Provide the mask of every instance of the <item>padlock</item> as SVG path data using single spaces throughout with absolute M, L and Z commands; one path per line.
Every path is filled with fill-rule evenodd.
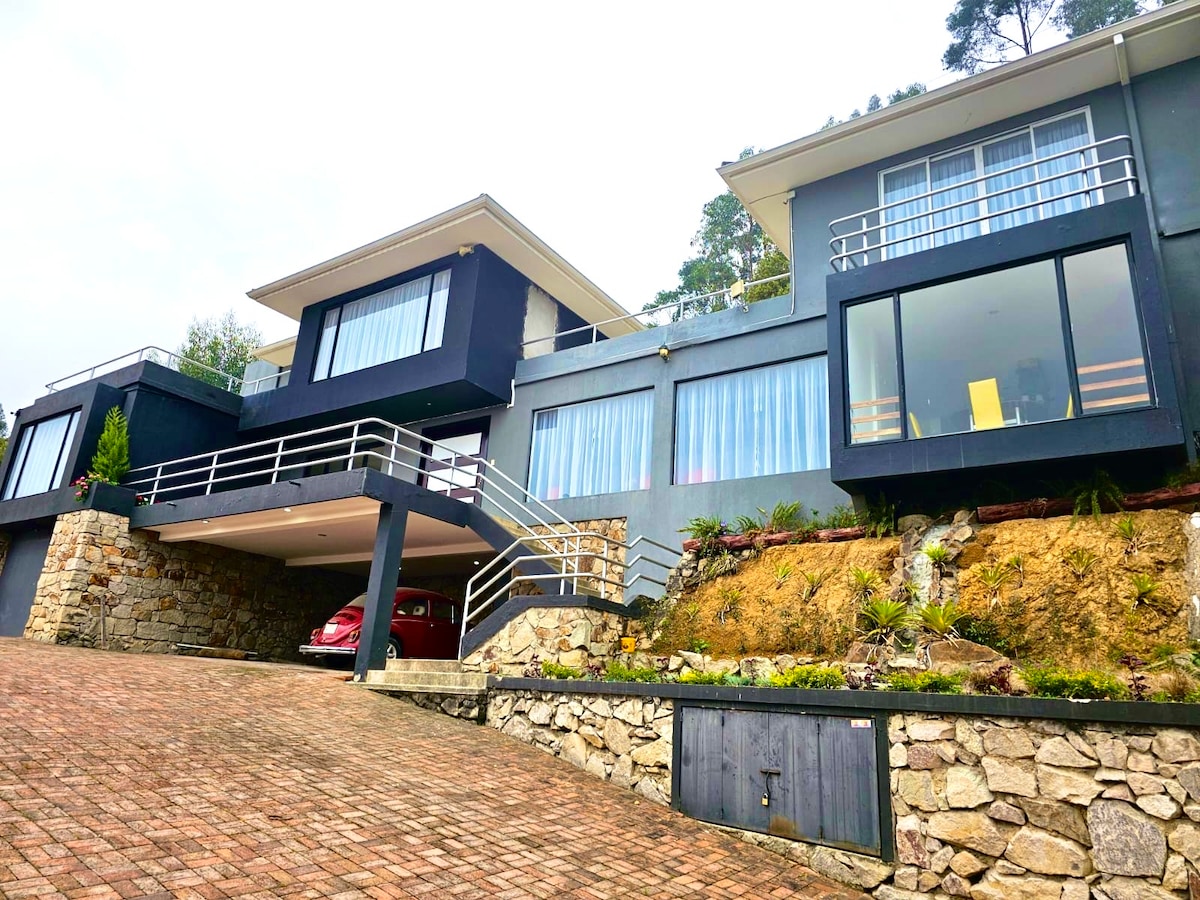
M 769 792 L 764 792 L 761 799 L 761 805 L 765 807 L 769 805 Z

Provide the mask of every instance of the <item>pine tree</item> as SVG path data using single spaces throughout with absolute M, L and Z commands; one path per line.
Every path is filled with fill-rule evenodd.
M 97 444 L 97 448 L 91 462 L 90 470 L 98 479 L 111 484 L 117 484 L 130 469 L 128 423 L 120 407 L 113 406 L 106 415 L 103 429 Z

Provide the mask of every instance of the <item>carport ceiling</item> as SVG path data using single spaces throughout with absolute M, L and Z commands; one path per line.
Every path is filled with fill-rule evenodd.
M 158 537 L 165 542 L 196 541 L 285 560 L 288 566 L 318 566 L 371 562 L 380 503 L 364 497 L 353 497 L 285 508 L 252 512 L 161 526 Z M 415 513 L 409 513 L 405 532 L 404 559 L 491 551 L 490 547 L 471 530 Z

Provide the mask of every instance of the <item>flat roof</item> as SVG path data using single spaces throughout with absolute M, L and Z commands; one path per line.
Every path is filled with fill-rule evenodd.
M 375 282 L 457 252 L 464 245 L 483 244 L 589 324 L 624 316 L 629 312 L 577 270 L 489 196 L 486 194 L 383 238 L 248 292 L 251 298 L 296 320 L 308 305 Z M 611 337 L 639 331 L 645 327 L 633 320 L 625 319 L 601 326 L 600 331 Z
M 780 248 L 790 252 L 788 201 L 795 188 L 1112 84 L 1194 57 L 1200 52 L 1200 0 L 1179 0 L 1162 8 L 1025 57 L 717 169 L 727 185 Z

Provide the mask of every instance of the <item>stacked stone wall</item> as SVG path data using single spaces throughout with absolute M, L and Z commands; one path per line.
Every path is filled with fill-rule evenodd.
M 490 696 L 485 723 L 511 737 L 537 747 L 579 767 L 597 777 L 631 789 L 652 802 L 668 805 L 671 797 L 671 760 L 673 717 L 673 702 L 664 698 L 603 695 L 575 695 L 533 691 L 496 691 Z
M 576 521 L 572 523 L 582 532 L 599 534 L 616 541 L 627 543 L 627 520 L 623 518 Z M 580 558 L 578 564 L 580 572 L 608 578 L 619 582 L 624 580 L 624 565 L 609 564 L 606 572 L 603 560 L 595 558 Z M 625 558 L 625 549 L 612 545 L 598 537 L 581 538 L 579 550 L 608 556 L 614 560 L 623 562 Z M 530 586 L 519 585 L 513 594 L 552 593 L 557 591 L 557 582 L 540 582 Z M 616 602 L 621 602 L 622 590 L 614 585 L 604 584 L 604 596 Z M 583 579 L 591 592 L 600 593 L 602 583 L 593 579 Z M 544 534 L 552 533 L 543 527 L 534 525 L 533 531 Z M 553 550 L 561 549 L 561 543 L 554 543 Z
M 593 666 L 604 666 L 620 652 L 620 639 L 630 621 L 617 613 L 583 607 L 546 606 L 527 609 L 509 621 L 494 635 L 462 660 L 465 670 L 503 676 L 520 676 L 535 660 L 583 669 Z
M 297 647 L 330 615 L 362 589 L 362 579 L 314 569 L 288 569 L 281 560 L 194 542 L 164 543 L 147 531 L 130 531 L 126 517 L 87 508 L 58 517 L 25 631 L 27 639 L 142 652 L 174 652 L 176 642 L 251 651 L 269 659 L 298 659 Z

